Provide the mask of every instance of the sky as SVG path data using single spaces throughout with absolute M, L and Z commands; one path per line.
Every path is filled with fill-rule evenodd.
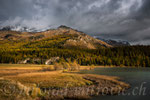
M 61 25 L 65 25 L 76 29 L 80 31 L 82 31 L 92 36 L 99 36 L 106 39 L 115 39 L 126 40 L 133 44 L 139 44 L 150 45 L 150 0 L 0 0 L 0 25 L 1 27 L 8 26 L 20 26 L 24 27 L 35 28 L 39 30 L 41 30 L 49 28 L 55 28 Z

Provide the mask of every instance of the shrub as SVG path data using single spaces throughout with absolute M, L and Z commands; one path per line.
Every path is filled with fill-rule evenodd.
M 31 97 L 35 98 L 42 95 L 40 88 L 34 87 L 33 87 L 30 92 L 31 94 L 30 93 Z
M 69 70 L 74 71 L 75 71 L 80 69 L 80 65 L 75 61 L 70 63 L 70 67 L 71 69 Z
M 63 62 L 62 65 L 63 66 L 63 70 L 68 70 L 69 72 L 70 68 L 70 64 L 66 62 Z
M 58 63 L 54 63 L 54 68 L 55 72 L 57 70 L 63 70 L 63 68 L 62 64 Z

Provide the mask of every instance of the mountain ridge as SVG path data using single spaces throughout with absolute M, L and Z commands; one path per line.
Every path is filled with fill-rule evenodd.
M 54 41 L 51 41 L 52 42 L 51 43 L 55 41 L 58 40 L 57 43 L 58 41 L 61 42 L 55 45 L 61 44 L 61 47 L 67 47 L 71 48 L 69 47 L 83 48 L 92 49 L 108 47 L 112 47 L 112 46 L 103 41 L 96 39 L 88 35 L 83 32 L 81 32 L 72 28 L 62 25 L 60 26 L 56 29 L 50 29 L 45 31 L 39 32 L 23 32 L 19 31 L 5 30 L 1 30 L 0 33 L 0 40 L 5 40 L 16 41 L 20 40 L 20 41 L 22 40 L 32 42 L 45 41 L 45 39 L 49 39 L 46 41 L 50 41 L 51 39 L 54 39 Z

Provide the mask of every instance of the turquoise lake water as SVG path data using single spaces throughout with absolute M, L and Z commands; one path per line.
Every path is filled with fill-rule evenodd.
M 131 88 L 127 90 L 128 91 L 124 94 L 117 95 L 113 96 L 101 96 L 93 97 L 92 100 L 150 100 L 150 68 L 96 68 L 96 69 L 88 71 L 88 70 L 81 71 L 81 73 L 96 74 L 100 75 L 117 76 L 121 78 L 121 81 L 123 81 L 131 85 Z

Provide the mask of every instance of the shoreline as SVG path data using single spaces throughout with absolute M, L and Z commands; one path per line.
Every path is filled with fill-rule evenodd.
M 12 80 L 8 80 L 4 78 L 0 78 L 0 83 L 4 80 L 10 82 L 9 84 L 14 83 L 12 84 L 16 86 L 16 82 L 19 86 L 16 87 L 18 87 L 22 86 L 24 91 L 24 88 L 28 88 L 29 89 L 26 95 L 25 93 L 24 95 L 29 96 L 28 98 L 30 98 L 32 100 L 65 100 L 69 99 L 74 100 L 88 100 L 94 96 L 105 95 L 117 95 L 121 93 L 123 93 L 128 89 L 130 88 L 130 85 L 121 81 L 118 81 L 119 77 L 106 76 L 102 75 L 84 74 L 85 75 L 81 74 L 82 78 L 88 81 L 90 81 L 94 84 L 91 84 L 79 87 L 75 87 L 57 88 L 43 88 L 43 89 L 38 87 L 34 87 L 34 89 L 30 87 L 25 86 L 27 85 L 22 84 L 19 82 Z M 28 95 L 31 94 L 28 92 L 32 90 L 32 92 L 37 89 L 39 91 L 37 92 L 36 90 L 35 98 L 37 99 L 33 99 L 32 96 Z M 21 97 L 19 96 L 23 95 L 23 94 L 19 95 L 15 94 L 18 96 L 21 98 Z M 20 88 L 20 92 L 22 89 L 22 88 Z M 8 85 L 8 84 L 9 83 L 5 84 Z M 40 95 L 40 96 L 37 95 L 41 94 Z M 73 75 L 75 75 L 74 73 Z M 23 99 L 19 99 L 21 100 Z M 25 100 L 27 100 L 26 98 Z
M 100 75 L 86 74 L 88 75 L 82 75 L 83 78 L 89 81 L 90 81 L 94 83 L 91 85 L 89 85 L 81 87 L 64 88 L 62 89 L 48 89 L 49 95 L 41 98 L 40 100 L 64 100 L 69 99 L 78 100 L 76 99 L 80 100 L 84 100 L 84 99 L 88 100 L 94 96 L 103 95 L 117 95 L 121 93 L 123 93 L 128 89 L 130 88 L 130 85 L 125 83 L 121 81 L 118 81 L 119 78 L 117 77 L 106 76 Z

